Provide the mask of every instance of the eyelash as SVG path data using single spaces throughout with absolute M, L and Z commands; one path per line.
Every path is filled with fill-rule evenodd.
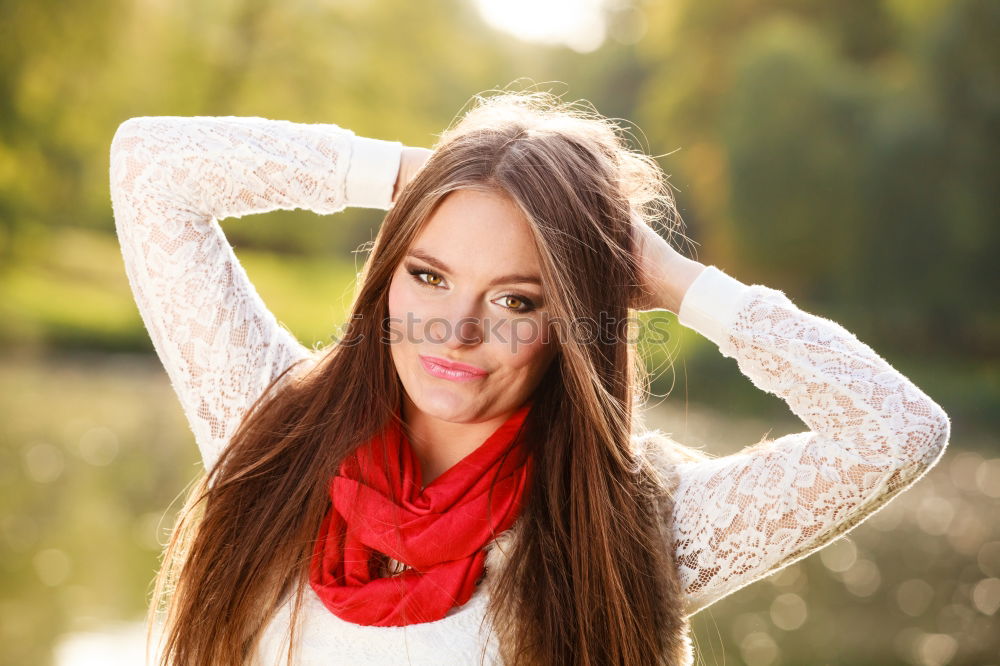
M 525 313 L 530 312 L 536 309 L 534 301 L 526 296 L 514 293 L 506 294 L 501 298 L 514 298 L 522 302 L 526 306 L 520 309 L 501 305 L 504 308 L 512 312 L 519 313 Z M 443 276 L 433 271 L 424 268 L 416 267 L 408 269 L 408 273 L 412 276 L 415 282 L 420 285 L 428 288 L 435 289 L 440 285 L 434 285 L 424 281 L 418 277 L 422 274 L 431 275 L 443 279 Z

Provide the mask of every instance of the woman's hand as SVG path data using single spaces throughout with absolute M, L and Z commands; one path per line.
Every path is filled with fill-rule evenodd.
M 639 255 L 641 274 L 641 282 L 640 295 L 631 307 L 639 311 L 662 309 L 677 313 L 689 286 L 705 268 L 704 264 L 687 258 L 678 253 L 637 214 L 632 214 L 633 228 L 637 236 L 636 249 Z
M 395 202 L 399 194 L 406 185 L 415 175 L 434 151 L 426 148 L 405 146 L 402 151 L 399 170 L 393 192 L 391 201 Z

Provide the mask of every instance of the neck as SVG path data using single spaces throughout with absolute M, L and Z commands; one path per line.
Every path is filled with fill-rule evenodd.
M 421 464 L 423 486 L 428 485 L 442 473 L 454 465 L 481 445 L 510 417 L 511 413 L 476 423 L 453 423 L 436 418 L 418 409 L 408 396 L 404 396 L 402 409 L 403 429 L 411 445 Z

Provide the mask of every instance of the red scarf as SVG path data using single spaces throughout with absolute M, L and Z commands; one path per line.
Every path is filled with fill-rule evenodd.
M 420 462 L 395 419 L 383 432 L 348 456 L 329 486 L 332 505 L 321 526 L 310 567 L 310 584 L 330 611 L 342 619 L 361 625 L 400 626 L 438 620 L 470 599 L 484 567 L 484 546 L 512 525 L 519 514 L 533 464 L 521 437 L 516 438 L 531 406 L 526 402 L 480 446 L 423 488 Z M 384 554 L 411 567 L 393 576 L 378 577 Z M 494 477 L 496 481 L 491 499 L 489 490 Z

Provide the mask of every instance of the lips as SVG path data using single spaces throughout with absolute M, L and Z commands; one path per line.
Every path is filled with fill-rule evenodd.
M 438 357 L 419 355 L 422 364 L 427 372 L 432 375 L 438 377 L 458 381 L 464 381 L 482 378 L 488 374 L 485 370 L 471 365 L 446 360 Z

